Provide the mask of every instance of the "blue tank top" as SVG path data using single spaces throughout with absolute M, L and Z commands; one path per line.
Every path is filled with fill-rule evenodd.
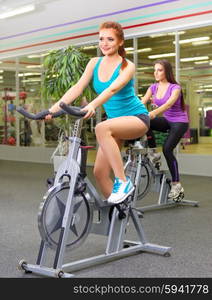
M 134 81 L 132 78 L 124 87 L 113 96 L 106 101 L 103 105 L 105 111 L 108 119 L 123 116 L 132 116 L 142 114 L 149 115 L 148 111 L 144 105 L 140 100 L 135 94 L 134 85 Z M 98 75 L 99 66 L 103 58 L 101 56 L 95 66 L 93 74 L 93 87 L 96 93 L 98 94 L 102 93 L 105 89 L 109 87 L 114 80 L 119 76 L 119 72 L 121 68 L 121 63 L 117 67 L 109 80 L 105 82 L 100 81 Z

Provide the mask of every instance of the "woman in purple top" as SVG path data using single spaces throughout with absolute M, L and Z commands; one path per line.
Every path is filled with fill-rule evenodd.
M 172 183 L 171 190 L 167 198 L 177 201 L 181 198 L 179 197 L 184 194 L 184 190 L 180 182 L 179 177 L 178 164 L 173 152 L 180 140 L 188 129 L 188 116 L 185 107 L 181 86 L 175 80 L 171 64 L 166 60 L 157 60 L 154 65 L 154 75 L 157 82 L 151 85 L 142 99 L 142 101 L 145 105 L 151 98 L 152 104 L 156 108 L 149 113 L 150 119 L 150 129 L 147 134 L 148 138 L 148 143 L 150 148 L 156 148 L 155 138 L 152 130 L 163 132 L 169 132 L 163 146 L 163 151 L 172 179 Z M 158 153 L 153 153 L 155 161 L 159 158 Z M 164 116 L 158 116 L 162 114 Z

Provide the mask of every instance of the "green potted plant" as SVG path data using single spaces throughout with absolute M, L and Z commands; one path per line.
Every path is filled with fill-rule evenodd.
M 85 54 L 81 48 L 77 48 L 72 46 L 68 46 L 70 47 L 50 51 L 48 55 L 45 58 L 43 63 L 44 69 L 43 81 L 42 88 L 42 93 L 47 107 L 51 106 L 52 102 L 58 101 L 70 87 L 77 83 L 80 78 L 81 77 L 90 58 L 87 54 Z M 82 101 L 85 99 L 89 101 L 93 99 L 96 95 L 93 89 L 91 84 L 89 84 L 82 94 L 74 101 L 73 105 L 81 105 Z M 57 126 L 67 135 L 68 135 L 71 122 L 70 118 L 66 116 L 54 120 Z
M 83 73 L 88 62 L 90 58 L 88 55 L 83 52 L 81 48 L 77 48 L 72 46 L 68 46 L 70 47 L 50 51 L 48 55 L 45 57 L 43 65 L 44 67 L 44 72 L 42 88 L 42 92 L 46 103 L 50 104 L 48 102 L 50 98 L 52 102 L 53 101 L 58 101 L 64 94 L 68 89 L 78 82 Z M 96 95 L 90 83 L 84 91 L 80 97 L 74 102 L 74 105 L 80 105 L 83 98 L 87 99 L 88 101 L 94 98 Z M 64 119 L 63 122 L 58 124 L 60 128 L 67 128 L 67 122 L 64 123 Z

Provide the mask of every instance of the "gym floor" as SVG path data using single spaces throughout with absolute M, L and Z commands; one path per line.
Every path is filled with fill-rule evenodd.
M 141 220 L 148 242 L 172 247 L 171 257 L 164 257 L 156 254 L 142 253 L 131 256 L 82 270 L 74 273 L 78 277 L 98 278 L 102 277 L 143 278 L 191 277 L 202 278 L 211 277 L 212 263 L 211 259 L 212 239 L 212 219 L 211 214 L 212 210 L 211 191 L 212 177 L 204 177 L 183 175 L 181 180 L 185 189 L 186 199 L 199 201 L 199 207 L 182 206 L 146 212 Z M 26 274 L 17 268 L 19 260 L 24 259 L 29 263 L 35 263 L 37 257 L 40 240 L 37 224 L 37 215 L 40 202 L 46 190 L 45 180 L 51 176 L 53 171 L 52 165 L 45 164 L 4 161 L 0 161 L 0 198 L 1 202 L 0 217 L 0 277 L 13 278 L 40 277 L 33 274 Z M 90 235 L 83 245 L 72 252 L 66 252 L 66 262 L 104 253 L 106 238 L 93 235 Z M 152 193 L 140 202 L 139 206 L 149 205 L 157 202 L 158 193 Z M 128 229 L 127 237 L 131 240 L 137 237 L 130 222 Z M 91 174 L 91 167 L 87 171 Z
M 198 143 L 200 144 L 189 144 L 185 145 L 184 150 L 181 145 L 179 149 L 179 150 L 181 154 L 192 154 L 207 155 L 211 155 L 212 151 L 212 143 L 206 143 L 202 144 Z M 96 150 L 90 150 L 88 153 L 88 163 L 93 164 L 95 160 L 96 152 Z M 161 147 L 158 147 L 158 151 L 162 152 L 161 151 Z

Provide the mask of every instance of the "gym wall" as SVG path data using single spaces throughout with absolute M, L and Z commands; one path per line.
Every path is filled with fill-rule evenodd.
M 146 35 L 162 31 L 175 30 L 184 28 L 195 27 L 211 24 L 212 6 L 212 1 L 198 0 L 142 0 L 123 0 L 119 1 L 109 0 L 105 1 L 93 0 L 81 0 L 75 1 L 71 0 L 55 0 L 51 1 L 43 0 L 38 0 L 39 4 L 35 10 L 30 13 L 21 15 L 3 20 L 0 20 L 0 59 L 56 48 L 60 48 L 71 44 L 78 45 L 89 43 L 97 41 L 98 27 L 103 21 L 110 20 L 118 21 L 124 28 L 126 37 L 139 36 Z

